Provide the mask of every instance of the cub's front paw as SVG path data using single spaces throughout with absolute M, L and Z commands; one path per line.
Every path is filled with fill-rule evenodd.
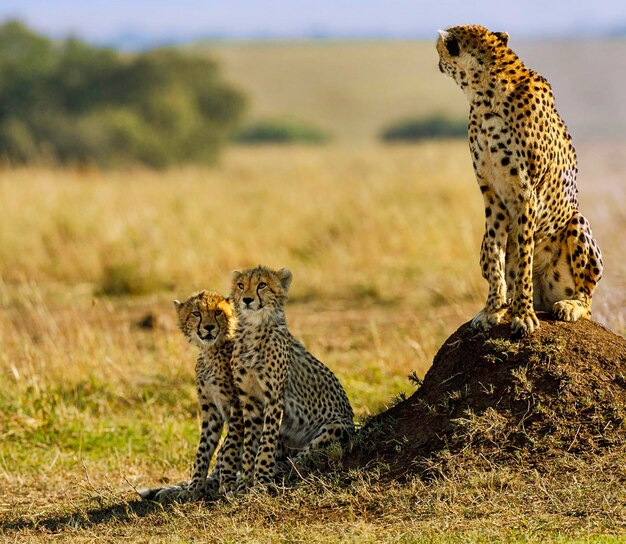
M 198 492 L 199 495 L 198 498 L 210 499 L 214 499 L 218 498 L 221 493 L 220 488 L 221 487 L 219 478 L 213 476 L 209 476 L 202 487 Z
M 489 311 L 484 309 L 477 313 L 475 317 L 472 319 L 471 324 L 473 328 L 486 331 L 497 325 L 502 321 L 506 314 L 508 308 L 504 307 L 495 311 Z
M 244 495 L 253 487 L 253 483 L 251 479 L 241 477 L 237 483 L 235 490 L 235 495 L 240 496 Z
M 513 317 L 511 325 L 511 328 L 513 335 L 523 337 L 531 335 L 535 330 L 539 328 L 539 321 L 533 310 Z
M 274 482 L 266 481 L 256 483 L 251 490 L 251 492 L 256 495 L 262 495 L 266 494 L 271 496 L 275 496 L 279 494 L 279 489 L 277 485 Z
M 226 496 L 227 498 L 231 498 L 235 496 L 237 492 L 237 484 L 236 479 L 229 478 L 229 479 L 222 478 L 220 482 L 218 493 L 221 496 Z
M 185 495 L 187 488 L 183 485 L 176 485 L 178 486 L 164 487 L 165 488 L 147 490 L 140 492 L 142 498 L 163 504 L 167 504 L 173 502 L 181 502 L 186 500 Z

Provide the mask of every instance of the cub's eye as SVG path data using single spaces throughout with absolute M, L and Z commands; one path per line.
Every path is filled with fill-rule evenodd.
M 458 56 L 460 53 L 460 47 L 458 42 L 456 38 L 452 37 L 451 37 L 447 39 L 446 38 L 445 45 L 450 55 L 451 56 Z
M 238 283 L 237 286 L 240 290 L 243 290 L 244 288 L 244 284 L 242 283 Z
M 258 284 L 258 288 L 261 289 L 263 289 L 268 286 L 267 285 L 265 282 L 261 282 Z
M 223 313 L 221 309 L 216 309 L 215 312 L 215 316 L 218 316 L 222 314 Z
M 202 314 L 198 311 L 194 311 L 193 310 L 192 315 L 196 317 L 200 317 L 201 315 Z

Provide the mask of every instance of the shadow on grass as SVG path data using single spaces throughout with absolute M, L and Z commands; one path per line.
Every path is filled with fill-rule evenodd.
M 71 513 L 53 515 L 42 519 L 25 518 L 0 522 L 0 532 L 11 531 L 17 531 L 25 529 L 44 529 L 54 533 L 60 532 L 67 527 L 73 529 L 111 522 L 119 521 L 123 522 L 135 517 L 145 517 L 157 511 L 163 511 L 165 507 L 157 503 L 140 499 L 84 510 L 77 510 Z

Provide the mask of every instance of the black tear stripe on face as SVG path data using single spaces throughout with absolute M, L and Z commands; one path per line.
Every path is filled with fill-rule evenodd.
M 445 40 L 445 45 L 447 50 L 451 57 L 452 56 L 458 56 L 460 53 L 460 49 L 458 41 L 454 37 L 450 37 Z
M 259 302 L 259 309 L 263 308 L 263 304 L 262 299 L 260 295 L 260 291 L 259 284 L 261 283 L 260 280 L 257 284 L 256 290 L 256 294 L 258 298 Z

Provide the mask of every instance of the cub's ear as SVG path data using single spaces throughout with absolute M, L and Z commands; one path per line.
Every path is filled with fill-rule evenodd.
M 178 311 L 183 305 L 183 303 L 177 300 L 174 300 L 173 303 L 173 307 Z
M 292 280 L 292 274 L 290 270 L 286 268 L 283 268 L 277 271 L 277 275 L 279 279 L 281 285 L 286 292 L 289 288 Z
M 231 276 L 232 274 L 232 280 L 235 281 L 242 275 L 242 272 L 239 270 L 233 270 Z
M 505 46 L 508 45 L 509 37 L 508 33 L 504 32 L 495 32 L 493 33 Z

